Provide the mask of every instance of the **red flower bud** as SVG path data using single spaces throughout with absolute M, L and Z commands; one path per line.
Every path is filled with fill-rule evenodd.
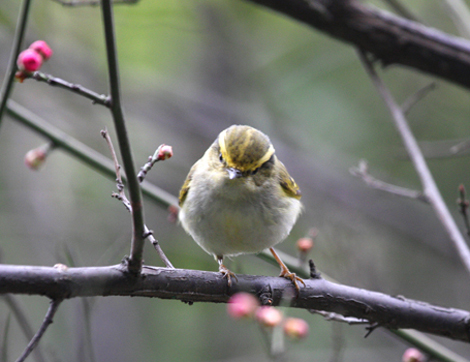
M 17 61 L 17 65 L 20 70 L 26 72 L 30 73 L 39 70 L 42 65 L 43 59 L 40 54 L 35 51 L 31 49 L 26 49 L 19 54 Z
M 41 55 L 44 61 L 48 60 L 52 55 L 53 53 L 52 49 L 49 46 L 45 41 L 41 40 L 37 40 L 30 45 L 29 49 L 31 49 L 35 51 Z
M 172 146 L 167 145 L 164 145 L 160 146 L 157 158 L 159 161 L 163 161 L 173 156 Z

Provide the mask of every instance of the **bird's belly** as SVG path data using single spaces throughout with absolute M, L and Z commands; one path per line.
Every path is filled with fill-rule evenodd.
M 299 200 L 291 198 L 282 205 L 267 205 L 264 197 L 250 197 L 225 198 L 209 197 L 207 202 L 200 202 L 197 210 L 189 207 L 183 207 L 180 214 L 180 219 L 184 228 L 206 252 L 216 255 L 234 256 L 238 254 L 259 252 L 266 248 L 271 247 L 285 239 L 294 225 L 301 208 Z M 186 205 L 192 204 L 186 200 Z

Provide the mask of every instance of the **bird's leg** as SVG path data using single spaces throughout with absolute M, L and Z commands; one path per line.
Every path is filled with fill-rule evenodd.
M 286 265 L 284 264 L 273 248 L 269 248 L 276 261 L 277 261 L 281 268 L 281 272 L 279 276 L 288 279 L 290 279 L 294 285 L 298 293 L 300 290 L 300 288 L 297 282 L 298 282 L 302 283 L 305 287 L 305 282 L 299 277 L 297 277 L 295 273 L 290 272 Z
M 223 265 L 223 256 L 216 256 L 219 266 L 219 272 L 223 274 L 223 278 L 224 276 L 227 280 L 227 284 L 230 288 L 232 284 L 231 278 L 233 277 L 238 283 L 238 279 L 235 274 L 228 269 L 228 268 Z

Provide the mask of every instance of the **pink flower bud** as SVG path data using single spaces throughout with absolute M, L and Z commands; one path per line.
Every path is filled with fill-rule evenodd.
M 309 326 L 305 320 L 298 318 L 287 318 L 283 326 L 284 332 L 287 336 L 292 338 L 295 339 L 302 339 L 308 336 L 309 332 Z
M 227 307 L 228 314 L 233 318 L 236 319 L 248 318 L 253 316 L 259 305 L 259 302 L 257 298 L 251 294 L 242 292 L 233 295 L 229 300 Z
M 305 253 L 309 252 L 313 247 L 314 246 L 314 242 L 312 238 L 310 237 L 305 237 L 298 239 L 298 240 L 296 244 L 300 252 Z
M 278 325 L 282 322 L 283 316 L 281 312 L 277 309 L 273 307 L 269 306 L 262 306 L 257 309 L 256 314 L 256 319 L 261 325 L 265 327 L 272 328 Z
M 157 158 L 159 161 L 163 161 L 173 156 L 172 146 L 167 145 L 164 145 L 160 146 Z
M 41 40 L 37 40 L 30 45 L 29 49 L 31 49 L 35 51 L 41 55 L 44 61 L 48 60 L 52 55 L 53 53 L 52 49 L 49 46 L 45 41 Z
M 35 51 L 31 49 L 26 49 L 19 54 L 17 61 L 17 65 L 19 70 L 30 73 L 39 70 L 42 65 L 43 60 L 40 54 Z
M 424 362 L 426 359 L 423 353 L 419 350 L 415 348 L 408 348 L 404 353 L 402 357 L 402 361 L 405 362 Z
M 27 167 L 34 170 L 38 170 L 41 165 L 44 164 L 48 151 L 48 147 L 41 146 L 41 147 L 36 148 L 31 150 L 27 152 L 25 156 L 24 161 Z

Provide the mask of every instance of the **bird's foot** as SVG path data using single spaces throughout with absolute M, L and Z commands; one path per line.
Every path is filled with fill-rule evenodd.
M 232 284 L 232 276 L 238 283 L 238 279 L 234 273 L 232 272 L 226 267 L 221 263 L 219 265 L 219 272 L 223 274 L 223 277 L 227 279 L 227 284 L 230 288 Z
M 279 276 L 291 280 L 295 287 L 298 295 L 299 291 L 300 293 L 300 287 L 298 283 L 298 282 L 302 283 L 305 288 L 306 285 L 303 279 L 299 277 L 297 277 L 295 273 L 290 272 L 286 265 L 284 264 L 273 248 L 268 249 L 270 250 L 276 261 L 277 261 L 281 268 L 281 272 Z
M 302 283 L 305 288 L 306 285 L 303 279 L 299 277 L 294 273 L 290 272 L 287 268 L 282 268 L 279 276 L 291 280 L 295 287 L 298 294 L 300 291 L 300 287 L 298 282 Z

